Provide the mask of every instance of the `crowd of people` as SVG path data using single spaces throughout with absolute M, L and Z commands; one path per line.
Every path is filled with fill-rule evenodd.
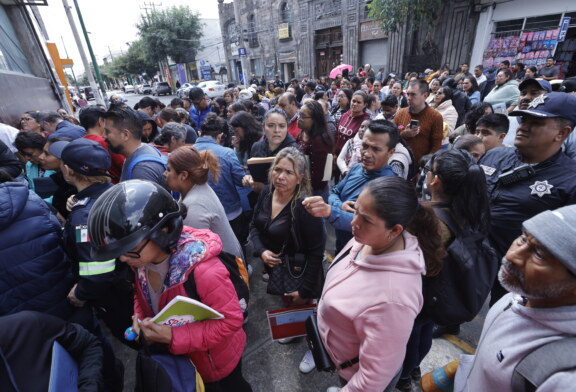
M 187 98 L 174 98 L 169 105 L 145 96 L 132 108 L 116 99 L 109 106 L 85 105 L 76 113 L 29 110 L 15 127 L 0 123 L 0 269 L 0 322 L 16 326 L 32 322 L 46 327 L 44 338 L 25 345 L 16 328 L 0 330 L 0 389 L 37 390 L 48 384 L 50 361 L 46 353 L 57 340 L 79 361 L 79 390 L 122 390 L 123 368 L 98 320 L 105 323 L 114 337 L 137 349 L 140 343 L 123 340 L 127 326 L 164 353 L 189 356 L 208 391 L 252 391 L 242 372 L 247 304 L 240 296 L 222 255 L 233 255 L 239 269 L 267 282 L 267 291 L 287 307 L 317 303 L 318 333 L 342 383 L 328 391 L 409 391 L 420 378 L 420 364 L 430 351 L 433 337 L 459 333 L 461 325 L 476 316 L 480 308 L 461 305 L 474 295 L 491 304 L 475 359 L 459 363 L 456 390 L 511 390 L 516 364 L 541 346 L 573 336 L 576 319 L 576 263 L 573 237 L 576 225 L 576 147 L 573 132 L 576 122 L 576 79 L 557 81 L 558 71 L 551 58 L 539 71 L 503 62 L 498 69 L 459 67 L 406 73 L 404 77 L 365 66 L 345 71 L 332 80 L 326 78 L 268 82 L 253 75 L 245 89 L 231 84 L 222 97 L 210 100 L 200 88 L 192 88 Z M 178 326 L 159 325 L 149 320 L 177 295 L 198 299 L 225 317 Z M 538 391 L 569 390 L 576 379 L 573 368 L 553 368 L 535 387 Z M 303 374 L 316 369 L 316 352 L 308 349 L 298 367 Z M 452 278 L 478 268 L 488 271 L 469 282 Z M 36 351 L 44 353 L 35 365 L 36 378 L 30 380 L 29 357 Z M 457 300 L 430 294 L 440 288 L 457 293 Z M 254 171 L 256 161 L 270 164 L 264 177 Z M 335 232 L 335 249 L 327 249 L 328 230 Z M 563 358 L 559 344 L 547 356 Z M 262 277 L 251 273 L 262 262 Z M 326 273 L 323 265 L 334 256 Z

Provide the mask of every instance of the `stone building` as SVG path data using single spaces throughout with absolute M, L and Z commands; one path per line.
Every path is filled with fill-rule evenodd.
M 449 63 L 454 67 L 469 60 L 478 16 L 473 7 L 476 0 L 451 0 L 442 13 L 442 23 L 438 23 L 431 35 L 425 28 L 410 32 L 409 19 L 399 32 L 389 36 L 380 29 L 378 21 L 370 20 L 365 0 L 235 0 L 229 3 L 219 0 L 219 15 L 227 64 L 229 68 L 229 80 L 238 80 L 243 68 L 247 74 L 265 75 L 269 81 L 278 73 L 283 81 L 308 76 L 316 77 L 327 75 L 334 66 L 343 63 L 359 66 L 369 62 L 375 70 L 383 66 L 387 72 L 400 73 L 410 70 L 423 71 L 425 67 L 437 68 L 442 64 Z M 433 38 L 434 44 L 423 49 L 421 43 L 426 36 Z

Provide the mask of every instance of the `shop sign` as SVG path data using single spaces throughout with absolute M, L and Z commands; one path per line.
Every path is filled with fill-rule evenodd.
M 360 24 L 360 28 L 359 41 L 373 40 L 378 39 L 382 39 L 387 38 L 387 34 L 381 29 L 381 21 L 376 20 L 365 22 Z
M 564 17 L 561 24 L 560 31 L 558 38 L 558 42 L 562 42 L 565 40 L 568 28 L 569 27 L 571 18 L 569 17 Z

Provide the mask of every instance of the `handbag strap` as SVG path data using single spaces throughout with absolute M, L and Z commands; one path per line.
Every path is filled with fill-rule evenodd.
M 16 392 L 19 392 L 19 390 L 15 380 L 14 377 L 13 373 L 9 364 L 2 349 L 0 347 L 0 358 L 1 358 L 8 375 L 8 377 L 13 388 Z
M 340 255 L 337 259 L 333 260 L 329 267 L 328 266 L 328 271 L 343 259 L 351 252 L 352 246 L 351 246 L 342 253 Z

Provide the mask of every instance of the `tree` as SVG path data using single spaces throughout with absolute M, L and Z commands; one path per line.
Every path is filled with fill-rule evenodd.
M 410 19 L 409 29 L 412 31 L 429 27 L 438 23 L 440 12 L 446 0 L 371 0 L 367 6 L 370 11 L 369 17 L 382 21 L 382 30 L 393 33 L 398 32 L 401 25 L 405 25 L 409 15 Z
M 154 11 L 146 15 L 142 15 L 137 26 L 141 35 L 147 56 L 155 62 L 163 60 L 168 56 L 172 58 L 176 63 L 182 63 L 193 61 L 197 51 L 200 47 L 200 39 L 202 36 L 202 27 L 197 12 L 192 12 L 188 6 L 175 6 L 166 10 Z
M 127 73 L 134 74 L 139 74 L 146 73 L 150 79 L 157 73 L 158 69 L 157 62 L 155 62 L 147 52 L 145 43 L 142 38 L 131 43 L 127 54 L 123 56 L 125 61 L 123 68 Z

